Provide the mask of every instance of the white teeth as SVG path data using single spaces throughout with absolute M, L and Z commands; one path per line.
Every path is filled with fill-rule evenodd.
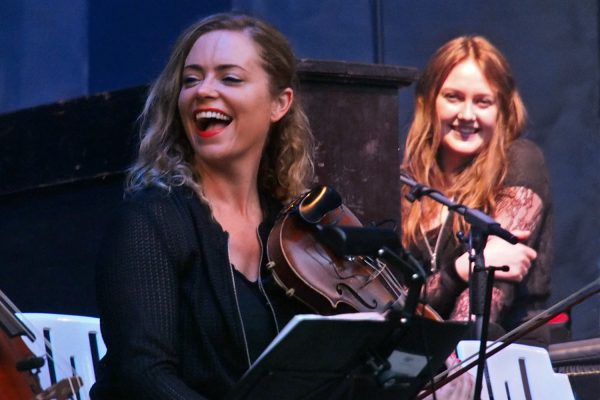
M 456 130 L 454 131 L 458 132 L 463 135 L 468 135 L 473 134 L 478 132 L 478 128 L 474 127 L 465 127 L 451 126 L 451 129 Z
M 222 113 L 214 111 L 201 111 L 194 116 L 197 121 L 201 119 L 216 119 L 226 121 L 230 121 L 231 119 L 230 117 Z

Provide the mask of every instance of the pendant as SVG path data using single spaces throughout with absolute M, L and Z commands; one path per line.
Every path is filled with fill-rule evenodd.
M 437 270 L 437 255 L 434 251 L 431 256 L 430 266 L 431 272 L 436 272 Z

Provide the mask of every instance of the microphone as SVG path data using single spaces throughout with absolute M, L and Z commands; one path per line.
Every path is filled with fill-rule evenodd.
M 443 205 L 447 206 L 449 210 L 457 213 L 463 216 L 466 222 L 479 229 L 487 235 L 493 235 L 499 237 L 512 244 L 518 243 L 519 239 L 507 230 L 501 227 L 502 226 L 491 217 L 480 210 L 467 207 L 461 204 L 457 204 L 440 192 L 417 182 L 409 176 L 405 170 L 400 170 L 400 182 L 412 188 L 406 196 L 409 201 L 413 202 L 425 195 L 429 197 Z
M 471 209 L 469 208 L 464 211 L 464 219 L 473 226 L 479 227 L 484 232 L 499 237 L 512 244 L 518 244 L 519 239 L 507 230 L 501 227 L 501 225 L 488 215 L 477 209 Z
M 401 247 L 398 237 L 395 231 L 385 228 L 332 225 L 333 226 L 321 226 L 318 235 L 319 239 L 326 244 L 339 256 L 377 256 L 380 249 L 384 247 L 395 250 Z
M 408 172 L 406 169 L 400 169 L 400 175 L 402 183 L 408 184 L 412 186 L 412 185 L 416 184 L 416 182 Z M 406 182 L 402 181 L 405 180 L 406 180 Z
M 422 285 L 426 278 L 426 274 L 421 265 L 412 255 L 404 250 L 395 231 L 386 228 L 366 227 L 355 227 L 335 225 L 336 226 L 320 226 L 317 236 L 318 240 L 327 245 L 340 257 L 357 256 L 363 256 L 381 258 L 389 265 L 393 267 L 403 276 L 404 282 L 411 285 Z

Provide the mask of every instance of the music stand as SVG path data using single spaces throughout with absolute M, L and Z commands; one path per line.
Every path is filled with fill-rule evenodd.
M 443 323 L 415 316 L 406 322 L 366 318 L 360 320 L 360 313 L 346 319 L 342 316 L 299 315 L 293 318 L 272 343 L 244 375 L 227 396 L 227 400 L 277 399 L 282 400 L 349 399 L 357 400 L 388 399 L 412 399 L 442 365 L 466 331 L 466 325 L 461 323 Z

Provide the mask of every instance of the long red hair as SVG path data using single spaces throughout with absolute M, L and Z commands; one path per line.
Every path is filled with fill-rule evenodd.
M 416 87 L 416 100 L 415 113 L 408 135 L 401 168 L 413 177 L 416 181 L 441 191 L 456 202 L 491 213 L 496 205 L 496 197 L 505 177 L 507 169 L 507 149 L 510 143 L 521 135 L 526 122 L 526 110 L 516 87 L 509 64 L 499 50 L 482 36 L 461 36 L 446 43 L 436 51 L 421 75 Z M 454 67 L 467 59 L 472 59 L 477 63 L 495 93 L 498 103 L 498 117 L 495 131 L 486 147 L 479 154 L 469 161 L 459 173 L 450 180 L 444 175 L 439 162 L 439 152 L 441 139 L 440 126 L 436 110 L 436 99 L 444 82 Z M 410 188 L 403 187 L 401 204 L 403 237 L 405 245 L 416 242 L 419 235 L 419 223 L 431 221 L 439 211 L 438 205 L 431 199 L 423 198 L 421 206 L 409 203 L 404 196 Z M 452 224 L 455 233 L 462 228 L 458 218 L 454 218 Z

